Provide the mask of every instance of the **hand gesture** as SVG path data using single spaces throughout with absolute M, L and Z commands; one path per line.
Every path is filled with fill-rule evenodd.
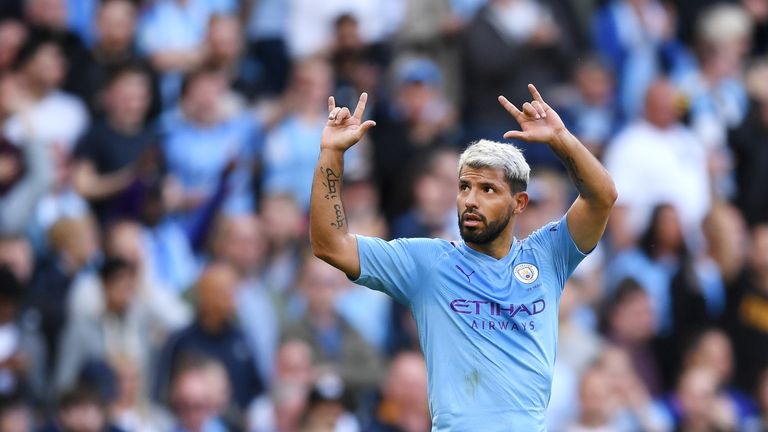
M 360 140 L 371 127 L 375 126 L 375 122 L 371 120 L 363 122 L 362 120 L 367 100 L 367 93 L 363 92 L 360 97 L 356 108 L 354 114 L 350 114 L 349 108 L 343 107 L 336 107 L 333 96 L 329 97 L 328 102 L 329 115 L 325 128 L 323 129 L 321 141 L 321 149 L 327 149 L 345 151 Z
M 533 84 L 529 84 L 528 88 L 533 98 L 533 101 L 524 103 L 522 112 L 503 96 L 499 96 L 498 100 L 501 104 L 515 119 L 520 125 L 522 131 L 508 131 L 503 136 L 508 139 L 517 139 L 529 142 L 538 142 L 551 143 L 559 133 L 566 130 L 565 126 L 559 116 L 543 99 Z

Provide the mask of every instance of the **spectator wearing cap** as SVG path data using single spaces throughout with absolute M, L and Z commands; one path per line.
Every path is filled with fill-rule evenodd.
M 409 209 L 409 204 L 398 191 L 411 190 L 413 186 L 404 179 L 403 170 L 393 170 L 392 167 L 405 167 L 406 171 L 416 161 L 422 160 L 435 147 L 441 144 L 452 143 L 456 114 L 441 90 L 441 74 L 435 63 L 423 58 L 411 58 L 403 61 L 395 70 L 395 78 L 393 95 L 390 100 L 384 99 L 378 100 L 372 115 L 378 126 L 371 130 L 372 149 L 372 165 L 373 173 L 379 181 L 379 191 L 385 216 L 391 221 L 397 216 Z
M 330 430 L 337 432 L 359 432 L 360 428 L 357 419 L 347 408 L 346 396 L 344 385 L 340 377 L 332 373 L 325 373 L 318 377 L 309 395 L 307 409 L 299 429 L 303 432 Z

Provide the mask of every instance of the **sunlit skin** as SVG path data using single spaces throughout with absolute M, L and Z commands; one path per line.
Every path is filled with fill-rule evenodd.
M 513 229 L 516 216 L 524 210 L 528 202 L 528 194 L 524 192 L 512 193 L 511 185 L 506 179 L 503 169 L 497 168 L 480 168 L 464 167 L 459 176 L 459 190 L 457 196 L 457 207 L 459 214 L 459 226 L 462 237 L 469 247 L 498 259 L 506 256 L 513 241 Z

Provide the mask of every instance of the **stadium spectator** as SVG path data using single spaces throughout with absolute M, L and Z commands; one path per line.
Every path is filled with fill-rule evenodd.
M 680 111 L 678 107 L 678 92 L 667 79 L 658 79 L 650 85 L 645 96 L 644 118 L 635 121 L 627 126 L 615 137 L 605 155 L 605 165 L 613 177 L 619 193 L 619 200 L 612 216 L 610 232 L 613 246 L 619 250 L 632 244 L 648 225 L 653 208 L 662 203 L 670 203 L 677 209 L 685 238 L 692 245 L 699 247 L 701 223 L 710 205 L 710 180 L 707 170 L 707 151 L 691 130 L 680 122 Z
M 269 243 L 268 255 L 265 264 L 264 278 L 269 289 L 278 293 L 285 294 L 295 284 L 301 261 L 302 248 L 306 233 L 306 223 L 304 211 L 290 195 L 276 195 L 266 197 L 261 204 L 261 215 L 265 227 L 267 227 L 265 234 Z
M 526 87 L 533 77 L 539 90 L 546 95 L 553 86 L 567 80 L 573 39 L 560 8 L 566 2 L 541 2 L 533 0 L 514 1 L 510 0 L 490 0 L 477 13 L 467 26 L 462 47 L 463 53 L 464 122 L 469 140 L 501 137 L 509 127 L 508 113 L 498 107 L 497 97 L 502 94 L 519 107 L 528 97 Z M 522 144 L 528 162 L 534 166 L 545 165 L 560 169 L 559 161 L 543 146 Z
M 594 368 L 586 371 L 581 377 L 579 388 L 579 400 L 580 414 L 577 422 L 564 430 L 570 432 L 604 432 L 614 430 L 611 424 L 611 417 L 613 405 L 611 398 L 611 386 L 607 376 L 598 369 Z
M 261 274 L 267 247 L 266 228 L 260 220 L 250 214 L 240 216 L 221 216 L 213 233 L 211 246 L 213 259 L 230 265 L 238 272 L 238 281 L 235 293 L 237 316 L 254 356 L 261 380 L 268 386 L 272 381 L 274 370 L 273 364 L 277 348 L 280 330 L 278 299 L 274 292 L 268 290 Z
M 75 148 L 72 181 L 77 192 L 90 203 L 95 214 L 102 223 L 106 223 L 111 217 L 139 217 L 138 201 L 146 185 L 162 180 L 163 169 L 159 154 L 159 137 L 155 129 L 144 122 L 151 102 L 151 83 L 149 74 L 139 66 L 135 65 L 114 70 L 111 76 L 105 79 L 105 87 L 102 94 L 105 117 L 95 121 Z
M 83 102 L 76 97 L 60 90 L 65 77 L 67 65 L 61 44 L 51 35 L 43 30 L 30 33 L 17 55 L 15 68 L 17 72 L 16 89 L 19 93 L 15 101 L 24 100 L 25 113 L 15 112 L 3 122 L 3 134 L 14 143 L 24 143 L 36 139 L 47 145 L 62 147 L 67 154 L 74 146 L 85 130 L 89 121 L 88 113 Z
M 676 25 L 674 17 L 659 0 L 612 0 L 598 9 L 594 14 L 592 24 L 593 45 L 602 58 L 608 62 L 618 78 L 617 89 L 619 109 L 622 117 L 631 121 L 643 113 L 643 101 L 647 91 L 657 76 L 671 72 L 691 61 L 685 47 L 676 39 Z
M 620 283 L 605 309 L 605 333 L 608 340 L 625 350 L 630 354 L 635 369 L 652 394 L 657 395 L 661 393 L 664 388 L 663 377 L 659 368 L 659 363 L 654 351 L 654 339 L 657 323 L 653 310 L 652 303 L 646 290 L 631 278 Z
M 80 386 L 69 390 L 63 393 L 58 400 L 56 411 L 50 422 L 38 431 L 44 432 L 124 432 L 123 430 L 115 426 L 109 421 L 105 403 L 97 392 L 87 387 Z
M 63 89 L 86 101 L 90 95 L 88 93 L 89 85 L 88 81 L 81 79 L 92 64 L 93 60 L 91 53 L 87 48 L 81 38 L 69 28 L 67 7 L 69 2 L 65 0 L 31 0 L 24 2 L 24 16 L 25 20 L 33 31 L 31 37 L 34 37 L 34 33 L 39 32 L 56 41 L 59 46 L 66 61 L 67 68 L 61 72 L 65 77 L 63 84 Z
M 182 189 L 181 202 L 177 209 L 182 224 L 189 230 L 203 230 L 192 235 L 204 237 L 207 228 L 197 226 L 211 212 L 215 213 L 220 208 L 228 213 L 240 213 L 252 211 L 254 207 L 254 198 L 251 188 L 251 167 L 260 151 L 261 124 L 251 113 L 228 113 L 223 104 L 223 97 L 227 89 L 228 77 L 220 70 L 204 68 L 185 76 L 180 105 L 165 114 L 161 120 L 163 139 L 162 146 L 169 173 L 177 177 Z
M 375 389 L 382 372 L 382 358 L 345 319 L 340 316 L 335 308 L 339 288 L 346 282 L 343 274 L 324 262 L 314 257 L 308 257 L 302 267 L 298 288 L 301 294 L 306 297 L 306 312 L 295 322 L 286 325 L 283 334 L 283 340 L 299 339 L 309 344 L 312 348 L 315 367 L 320 368 L 325 367 L 340 375 L 346 388 L 355 394 Z
M 171 336 L 163 350 L 158 371 L 158 379 L 156 383 L 161 391 L 172 375 L 177 363 L 186 355 L 204 355 L 220 361 L 225 368 L 232 388 L 233 399 L 239 410 L 244 410 L 252 400 L 265 389 L 260 379 L 252 352 L 239 324 L 235 323 L 235 291 L 239 278 L 237 272 L 229 265 L 221 263 L 209 265 L 203 272 L 196 285 L 197 313 L 195 322 Z
M 28 30 L 22 22 L 11 18 L 6 19 L 0 19 L 0 72 L 7 72 L 13 67 L 17 55 L 27 36 Z
M 242 37 L 243 32 L 238 17 L 231 15 L 216 15 L 210 19 L 206 36 L 206 42 L 207 48 L 205 64 L 224 73 L 228 78 L 232 92 L 228 95 L 234 111 L 242 107 L 246 101 L 253 100 L 258 91 L 258 84 L 257 77 L 246 67 L 247 63 L 243 62 L 242 57 L 245 49 Z
M 768 159 L 768 110 L 768 63 L 765 59 L 754 62 L 747 74 L 746 83 L 752 101 L 743 123 L 729 134 L 729 145 L 733 152 L 735 159 L 735 174 L 737 190 L 735 203 L 750 226 L 768 221 L 768 198 L 760 186 L 768 181 L 764 167 Z
M 292 94 L 294 103 L 285 118 L 268 133 L 265 143 L 264 158 L 263 190 L 267 195 L 290 194 L 304 212 L 308 211 L 312 177 L 314 173 L 314 168 L 319 150 L 317 146 L 324 126 L 327 120 L 327 99 L 331 91 L 333 80 L 332 71 L 327 61 L 317 58 L 312 58 L 295 64 L 287 93 Z
M 50 249 L 47 255 L 37 262 L 29 292 L 30 305 L 32 312 L 40 326 L 40 330 L 45 340 L 46 356 L 45 364 L 52 370 L 59 353 L 59 339 L 64 326 L 68 319 L 67 305 L 70 298 L 73 281 L 90 273 L 98 251 L 98 236 L 91 219 L 76 219 L 67 218 L 57 221 L 48 232 Z
M 153 3 L 142 15 L 139 21 L 137 36 L 137 41 L 140 51 L 148 57 L 153 68 L 161 74 L 161 92 L 163 105 L 167 107 L 172 106 L 179 94 L 182 86 L 182 74 L 193 71 L 203 65 L 206 56 L 205 37 L 210 18 L 217 14 L 229 14 L 235 11 L 235 2 L 231 0 L 224 0 L 212 2 L 201 0 L 161 0 Z
M 664 401 L 670 417 L 676 430 L 695 431 L 709 431 L 714 430 L 733 431 L 737 430 L 738 420 L 735 408 L 717 387 L 718 380 L 716 372 L 705 367 L 691 367 L 683 371 L 680 377 L 674 393 Z
M 286 340 L 278 349 L 275 361 L 275 373 L 270 392 L 257 398 L 250 406 L 247 416 L 247 430 L 251 432 L 264 432 L 297 430 L 302 417 L 307 406 L 310 389 L 315 379 L 316 372 L 312 363 L 312 348 L 305 342 L 298 340 Z
M 149 325 L 146 307 L 137 298 L 139 281 L 136 267 L 123 259 L 107 257 L 99 269 L 99 276 L 103 292 L 103 308 L 96 314 L 82 314 L 71 316 L 62 332 L 61 347 L 55 367 L 55 387 L 61 391 L 72 387 L 85 364 L 94 361 L 106 362 L 111 358 L 126 357 L 136 364 L 141 377 L 148 376 L 150 357 L 150 346 L 145 342 L 149 340 Z
M 421 58 L 405 59 L 396 70 L 394 93 L 389 99 L 384 97 L 376 106 L 372 115 L 379 126 L 371 131 L 372 151 L 372 170 L 379 182 L 382 207 L 387 218 L 391 220 L 407 210 L 409 203 L 395 191 L 411 190 L 409 174 L 408 170 L 415 171 L 423 167 L 418 166 L 438 145 L 447 143 L 457 115 L 440 90 L 441 74 L 434 62 Z M 390 169 L 393 166 L 405 167 L 406 171 Z
M 427 387 L 427 375 L 423 357 L 420 353 L 404 351 L 394 357 L 381 387 L 381 397 L 378 403 L 374 406 L 371 414 L 372 424 L 366 426 L 365 430 L 372 432 L 428 432 L 431 428 L 431 421 L 428 410 Z
M 94 60 L 87 72 L 81 79 L 89 87 L 87 96 L 84 100 L 94 114 L 100 114 L 104 108 L 100 93 L 112 76 L 121 68 L 126 65 L 140 65 L 150 77 L 152 98 L 148 115 L 154 118 L 160 111 L 160 96 L 156 75 L 147 62 L 139 53 L 135 41 L 138 13 L 136 4 L 130 0 L 109 0 L 100 3 L 95 17 L 96 39 L 91 49 Z
M 170 385 L 169 405 L 174 416 L 174 430 L 194 432 L 222 432 L 227 431 L 226 425 L 221 417 L 221 413 L 216 411 L 216 405 L 215 396 L 212 392 L 212 376 L 209 369 L 212 363 L 220 365 L 217 361 L 209 357 L 193 356 L 182 359 L 175 369 L 172 381 Z
M 726 314 L 729 333 L 736 347 L 735 353 L 738 366 L 736 373 L 736 382 L 742 389 L 752 392 L 756 383 L 755 378 L 768 362 L 768 334 L 765 317 L 768 316 L 768 302 L 765 298 L 768 294 L 768 225 L 759 225 L 752 228 L 751 243 L 748 265 L 739 277 L 728 289 L 728 306 Z
M 7 432 L 29 432 L 33 430 L 34 422 L 34 416 L 31 408 L 20 394 L 10 396 L 0 396 L 0 430 Z
M 133 360 L 124 356 L 120 356 L 110 359 L 110 365 L 116 376 L 117 391 L 114 398 L 109 407 L 110 416 L 115 425 L 127 431 L 136 432 L 147 432 L 165 430 L 171 430 L 172 420 L 168 413 L 147 397 L 148 378 L 153 375 L 146 370 L 142 371 L 139 365 Z
M 417 237 L 433 238 L 438 237 L 455 239 L 459 238 L 458 227 L 458 218 L 453 197 L 450 191 L 456 190 L 456 179 L 451 175 L 458 163 L 458 153 L 452 148 L 444 148 L 433 151 L 424 158 L 422 166 L 414 170 L 416 178 L 411 189 L 413 197 L 413 205 L 404 213 L 395 218 L 391 225 L 391 234 L 392 238 Z
M 710 327 L 698 331 L 698 333 L 693 333 L 688 342 L 688 346 L 684 353 L 682 361 L 682 370 L 698 367 L 705 367 L 715 372 L 718 380 L 718 388 L 733 407 L 741 427 L 744 426 L 744 421 L 757 413 L 756 409 L 748 394 L 733 387 L 732 382 L 735 373 L 734 366 L 734 358 L 732 344 L 727 334 L 718 328 Z
M 597 57 L 592 57 L 577 63 L 572 79 L 576 92 L 563 102 L 563 118 L 590 151 L 597 156 L 602 155 L 609 141 L 619 129 L 620 121 L 617 110 L 615 75 L 608 65 Z
M 758 377 L 755 394 L 755 398 L 759 412 L 752 417 L 746 420 L 744 427 L 744 432 L 759 432 L 766 429 L 768 426 L 768 368 L 765 368 Z

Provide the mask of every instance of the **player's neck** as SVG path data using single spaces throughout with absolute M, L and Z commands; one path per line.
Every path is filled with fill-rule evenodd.
M 513 231 L 509 226 L 508 229 L 504 230 L 498 237 L 491 242 L 480 244 L 469 242 L 465 242 L 467 246 L 474 250 L 494 258 L 498 260 L 502 259 L 508 255 L 514 240 Z

